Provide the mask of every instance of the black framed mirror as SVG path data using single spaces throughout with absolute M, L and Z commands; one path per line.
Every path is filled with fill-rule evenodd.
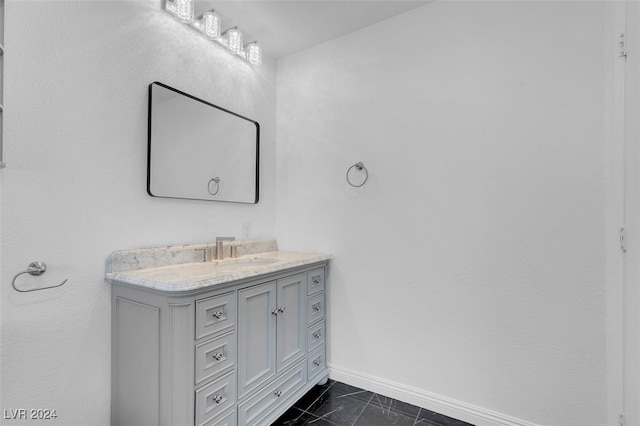
M 259 197 L 259 147 L 260 127 L 258 122 L 161 83 L 153 82 L 149 86 L 147 191 L 150 196 L 158 197 L 257 204 Z

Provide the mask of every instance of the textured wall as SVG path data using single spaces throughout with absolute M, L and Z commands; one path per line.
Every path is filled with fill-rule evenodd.
M 329 360 L 333 365 L 544 425 L 604 425 L 606 397 L 604 283 L 604 17 L 603 2 L 438 2 L 289 57 L 278 62 L 277 94 L 278 236 L 281 248 L 304 248 L 334 253 L 330 287 Z M 344 173 L 356 161 L 363 161 L 371 174 L 368 183 L 357 191 L 346 184 Z
M 57 409 L 58 419 L 47 424 L 82 425 L 109 425 L 110 387 L 110 288 L 104 281 L 104 258 L 115 249 L 212 241 L 216 235 L 241 235 L 243 222 L 252 222 L 254 236 L 275 234 L 275 62 L 267 60 L 257 71 L 223 51 L 159 10 L 160 1 L 51 2 L 15 0 L 6 2 L 5 111 L 5 159 L 9 167 L 2 171 L 2 409 L 33 408 Z M 262 126 L 262 200 L 257 206 L 150 198 L 146 192 L 147 85 L 155 79 L 259 121 Z M 70 281 L 62 288 L 23 295 L 10 290 L 10 278 L 34 259 L 47 262 L 51 270 L 33 282 L 52 283 L 67 277 Z M 21 279 L 22 285 L 30 285 L 28 277 Z

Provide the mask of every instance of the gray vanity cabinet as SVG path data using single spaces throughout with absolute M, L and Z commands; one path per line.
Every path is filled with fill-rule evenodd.
M 306 327 L 304 322 L 306 311 L 306 274 L 300 274 L 284 278 L 277 281 L 277 303 L 278 307 L 276 316 L 277 320 L 277 326 L 276 330 L 277 340 L 276 348 L 277 352 L 276 372 L 280 372 L 303 358 L 305 354 L 306 344 Z
M 238 387 L 238 399 L 243 397 L 279 372 L 303 358 L 305 353 L 306 274 L 298 274 L 260 285 L 240 290 L 238 305 L 239 314 L 243 319 L 238 328 L 238 364 L 239 368 Z
M 276 297 L 276 281 L 266 283 L 240 290 L 238 306 L 240 314 L 244 319 L 238 330 L 238 341 L 240 349 L 238 357 L 238 365 L 242 367 L 238 379 L 238 394 L 240 398 L 275 375 L 276 371 L 276 316 L 271 312 L 277 312 Z
M 325 299 L 324 284 L 326 263 L 294 268 L 254 278 L 178 293 L 149 289 L 113 282 L 112 299 L 113 360 L 112 365 L 112 425 L 232 426 L 269 425 L 317 383 L 324 381 L 328 374 L 325 358 Z

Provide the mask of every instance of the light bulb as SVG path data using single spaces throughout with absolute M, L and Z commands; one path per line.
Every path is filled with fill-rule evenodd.
M 255 65 L 260 65 L 262 61 L 262 52 L 260 47 L 257 43 L 257 41 L 253 41 L 244 46 L 245 51 L 246 59 L 250 64 Z
M 170 13 L 174 15 L 175 15 L 175 4 L 170 0 L 166 0 L 165 3 L 165 10 Z
M 225 43 L 227 47 L 230 51 L 234 53 L 238 53 L 242 51 L 243 43 L 242 45 L 243 40 L 242 33 L 236 28 L 238 27 L 234 27 L 229 29 L 224 33 L 225 39 Z
M 220 35 L 220 17 L 212 10 L 211 10 L 204 13 L 202 17 L 202 21 L 204 36 L 212 40 L 217 39 Z
M 173 13 L 180 22 L 189 23 L 193 22 L 194 18 L 194 0 L 175 0 L 173 3 Z

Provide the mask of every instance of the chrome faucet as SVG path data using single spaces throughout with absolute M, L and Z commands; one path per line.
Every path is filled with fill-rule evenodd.
M 236 237 L 216 237 L 216 260 L 220 260 L 224 259 L 223 242 L 224 241 L 234 241 Z

